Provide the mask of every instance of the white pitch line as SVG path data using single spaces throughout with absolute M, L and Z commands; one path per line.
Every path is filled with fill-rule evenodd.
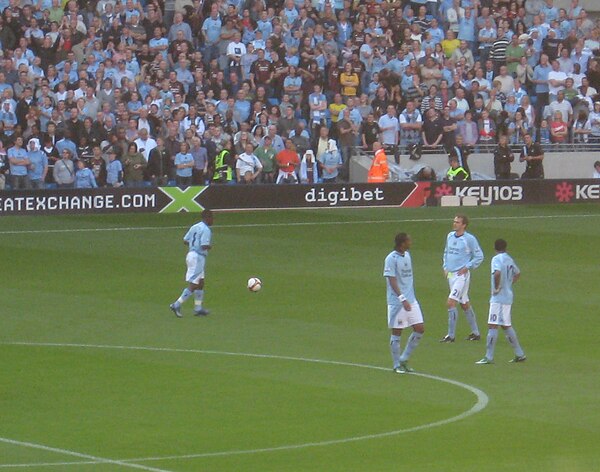
M 214 229 L 240 228 L 285 227 L 306 226 L 339 225 L 380 224 L 430 222 L 447 222 L 449 218 L 427 218 L 405 219 L 398 218 L 393 220 L 367 220 L 345 221 L 290 222 L 282 223 L 259 223 L 237 224 L 214 225 Z M 144 227 L 125 227 L 91 228 L 58 229 L 38 230 L 16 230 L 0 231 L 0 235 L 38 234 L 67 233 L 125 231 L 175 230 L 189 229 L 189 226 L 161 226 L 157 227 L 149 226 Z M 498 216 L 473 218 L 473 221 L 482 220 L 515 220 L 580 218 L 599 217 L 600 213 L 595 214 L 551 215 Z
M 125 459 L 118 461 L 123 463 L 156 461 L 199 458 L 251 454 L 319 447 L 349 443 L 392 436 L 419 431 L 449 424 L 464 419 L 481 411 L 487 406 L 489 399 L 486 393 L 474 386 L 454 380 L 428 374 L 418 373 L 413 373 L 406 376 L 416 376 L 446 383 L 468 390 L 476 396 L 477 402 L 468 410 L 453 417 L 409 428 L 360 436 L 322 441 L 254 449 L 209 452 L 193 454 Z M 11 342 L 5 342 L 0 344 L 26 346 L 59 347 L 66 347 L 100 349 L 108 349 L 163 352 L 188 353 L 271 359 L 275 359 L 360 368 L 389 372 L 390 369 L 378 366 L 340 361 L 335 361 L 298 357 L 263 354 L 243 353 L 224 351 L 153 347 L 59 343 Z M 90 464 L 90 462 L 75 462 L 63 463 L 44 463 L 43 466 L 62 465 L 75 465 Z M 0 468 L 19 467 L 19 464 L 0 464 Z
M 153 472 L 171 472 L 165 469 L 160 469 L 139 464 L 133 463 L 136 461 L 127 461 L 127 462 L 100 457 L 64 449 L 47 446 L 40 444 L 10 439 L 0 437 L 0 442 L 12 445 L 36 449 L 76 457 L 83 459 L 87 459 L 91 461 L 85 463 L 100 464 L 108 464 L 117 465 L 122 467 L 131 468 Z M 10 463 L 8 466 L 12 466 Z M 2 467 L 6 467 L 3 464 Z

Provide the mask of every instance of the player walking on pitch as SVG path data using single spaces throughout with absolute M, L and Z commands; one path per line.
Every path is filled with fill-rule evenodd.
M 470 341 L 480 341 L 480 334 L 475 315 L 469 301 L 470 270 L 477 268 L 483 262 L 484 256 L 476 237 L 466 231 L 469 221 L 465 215 L 456 215 L 453 221 L 453 231 L 448 234 L 443 257 L 443 271 L 449 282 L 450 292 L 447 302 L 448 314 L 448 333 L 439 342 L 454 342 L 458 315 L 457 302 L 463 310 L 471 328 L 471 333 L 466 339 Z
M 493 364 L 494 351 L 498 335 L 498 327 L 502 326 L 507 340 L 514 349 L 515 357 L 509 362 L 525 362 L 526 357 L 520 345 L 515 331 L 511 324 L 511 309 L 514 297 L 512 287 L 520 277 L 520 270 L 510 255 L 506 253 L 507 243 L 504 239 L 495 240 L 496 255 L 491 260 L 491 293 L 488 323 L 487 345 L 486 356 L 475 364 Z
M 412 242 L 410 236 L 405 233 L 398 233 L 395 238 L 395 249 L 385 258 L 383 275 L 386 279 L 388 313 L 388 326 L 391 330 L 390 346 L 393 362 L 393 370 L 397 373 L 409 373 L 414 371 L 407 364 L 410 355 L 418 345 L 424 333 L 424 325 L 422 313 L 418 302 L 415 296 L 412 263 L 409 251 Z M 410 327 L 414 328 L 401 355 L 401 346 L 401 338 L 402 330 Z
M 202 221 L 192 226 L 183 238 L 184 244 L 188 245 L 188 252 L 186 258 L 187 270 L 185 280 L 189 285 L 185 288 L 180 296 L 170 307 L 176 316 L 180 318 L 183 316 L 181 312 L 181 305 L 189 298 L 193 295 L 195 307 L 194 314 L 198 316 L 206 316 L 210 312 L 202 307 L 204 292 L 205 263 L 208 252 L 211 248 L 211 237 L 212 233 L 210 227 L 213 223 L 213 215 L 211 210 L 205 209 L 202 213 Z

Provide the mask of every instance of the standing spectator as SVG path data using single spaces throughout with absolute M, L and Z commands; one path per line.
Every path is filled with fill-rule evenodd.
M 66 148 L 61 151 L 61 159 L 55 163 L 53 171 L 53 178 L 59 188 L 72 188 L 75 180 L 75 167 L 72 158 L 73 155 L 71 149 Z
M 533 79 L 532 81 L 535 85 L 536 107 L 535 111 L 539 121 L 541 121 L 543 114 L 544 107 L 549 104 L 549 75 L 553 68 L 548 63 L 548 57 L 545 53 L 540 56 L 540 63 L 534 68 Z
M 562 113 L 560 111 L 556 111 L 554 114 L 550 123 L 551 140 L 553 143 L 560 144 L 567 142 L 568 138 L 568 125 L 563 119 Z
M 465 145 L 470 146 L 474 146 L 478 143 L 479 137 L 479 130 L 476 122 L 473 121 L 473 113 L 469 110 L 464 114 L 464 119 L 460 121 L 457 125 L 456 132 L 457 135 L 462 137 Z
M 300 182 L 304 184 L 313 184 L 318 182 L 318 178 L 319 174 L 317 161 L 312 150 L 308 149 L 305 153 L 302 159 L 300 166 Z
M 193 181 L 192 176 L 193 172 L 192 170 L 195 164 L 193 156 L 189 151 L 189 145 L 185 142 L 180 143 L 180 151 L 176 154 L 174 162 L 176 170 L 176 184 L 181 188 L 191 186 Z
M 391 152 L 395 156 L 397 156 L 398 134 L 400 128 L 399 121 L 396 115 L 396 109 L 394 105 L 388 105 L 386 114 L 381 116 L 378 123 L 381 135 L 381 144 Z
M 2 141 L 0 141 L 0 190 L 5 190 L 6 186 L 6 175 L 9 170 L 9 163 L 6 150 Z
M 441 145 L 443 137 L 443 128 L 442 128 L 438 113 L 433 109 L 429 109 L 426 114 L 426 118 L 423 124 L 422 135 L 423 145 L 428 148 L 434 149 Z
M 295 171 L 300 164 L 300 159 L 297 153 L 294 145 L 291 139 L 286 139 L 285 144 L 285 149 L 277 153 L 276 159 L 279 170 L 276 182 L 278 184 L 294 184 L 298 183 L 298 178 Z
M 107 177 L 107 186 L 117 188 L 123 186 L 123 169 L 121 161 L 117 159 L 117 149 L 111 146 L 108 151 Z
M 399 119 L 400 129 L 400 142 L 401 146 L 407 147 L 411 145 L 418 145 L 421 141 L 421 131 L 423 123 L 421 114 L 416 107 L 414 102 L 410 101 L 406 103 L 406 107 L 402 112 Z
M 31 138 L 28 143 L 28 150 L 27 155 L 30 163 L 28 169 L 29 180 L 33 189 L 45 189 L 45 181 L 48 170 L 48 159 L 45 153 L 41 151 L 39 139 L 35 138 Z
M 203 185 L 208 172 L 208 156 L 207 149 L 202 145 L 202 141 L 200 137 L 194 136 L 191 141 L 192 143 L 190 151 L 194 159 L 193 176 L 193 185 Z
M 259 160 L 262 166 L 262 183 L 274 183 L 275 163 L 275 157 L 276 153 L 272 145 L 272 140 L 270 136 L 265 136 L 263 140 L 263 144 L 259 145 L 255 150 L 254 153 Z
M 91 169 L 85 166 L 84 160 L 77 160 L 77 169 L 75 177 L 75 188 L 81 189 L 84 188 L 97 188 L 97 183 L 94 175 Z
M 378 140 L 381 132 L 379 125 L 374 119 L 374 113 L 369 113 L 366 118 L 366 120 L 362 122 L 360 132 L 361 142 L 364 150 L 372 150 L 373 143 Z
M 23 148 L 23 137 L 17 136 L 12 147 L 8 149 L 7 154 L 10 166 L 11 186 L 13 190 L 25 190 L 31 187 L 28 171 L 31 163 L 28 157 L 27 151 Z
M 498 146 L 494 150 L 493 154 L 494 160 L 494 168 L 496 179 L 503 180 L 507 180 L 511 178 L 511 164 L 514 160 L 514 155 L 508 144 L 508 140 L 506 135 L 503 134 L 499 136 Z
M 143 187 L 144 176 L 146 165 L 146 160 L 138 148 L 135 142 L 128 144 L 127 153 L 123 156 L 122 160 L 124 171 L 124 179 L 126 187 Z
M 148 164 L 146 168 L 146 173 L 153 186 L 163 186 L 168 184 L 170 172 L 173 165 L 173 161 L 170 154 L 165 145 L 165 141 L 162 136 L 158 136 L 156 140 L 158 146 L 150 151 Z
M 520 178 L 525 179 L 543 179 L 544 177 L 543 161 L 544 157 L 544 152 L 539 143 L 534 143 L 530 134 L 526 134 L 524 139 L 525 143 L 521 151 L 520 161 L 526 163 L 526 169 Z
M 328 149 L 319 159 L 318 165 L 321 170 L 321 176 L 324 183 L 335 183 L 337 180 L 339 172 L 343 165 L 342 157 L 337 147 L 335 140 L 331 139 L 328 142 Z
M 250 143 L 245 144 L 245 151 L 239 155 L 236 161 L 236 174 L 238 183 L 249 184 L 259 182 L 259 177 L 262 170 L 262 165 L 259 159 L 254 153 L 254 146 Z

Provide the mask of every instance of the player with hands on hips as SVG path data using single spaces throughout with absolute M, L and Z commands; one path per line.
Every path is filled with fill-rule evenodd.
M 477 324 L 476 318 L 469 299 L 470 271 L 479 267 L 485 257 L 475 236 L 466 231 L 469 221 L 465 215 L 456 215 L 453 221 L 453 230 L 447 236 L 443 257 L 443 270 L 449 284 L 450 292 L 447 300 L 448 318 L 448 333 L 439 342 L 451 343 L 455 341 L 458 314 L 457 303 L 463 310 L 472 331 L 466 339 L 470 341 L 480 341 L 480 334 Z

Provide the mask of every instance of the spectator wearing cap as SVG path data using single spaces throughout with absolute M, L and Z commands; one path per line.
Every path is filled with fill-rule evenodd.
M 107 186 L 116 188 L 123 186 L 123 169 L 121 161 L 117 159 L 117 152 L 114 147 L 110 147 L 107 152 L 108 156 L 107 173 Z

